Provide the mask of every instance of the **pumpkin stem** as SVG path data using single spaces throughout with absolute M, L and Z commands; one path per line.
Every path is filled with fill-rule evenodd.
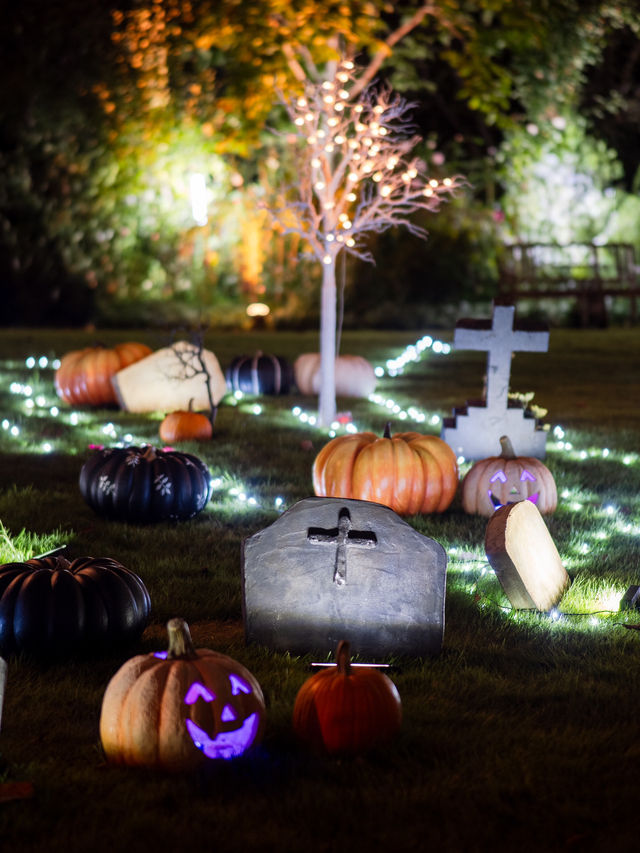
M 142 454 L 145 459 L 150 461 L 156 458 L 157 452 L 156 448 L 152 445 L 148 445 L 145 450 L 143 454 Z
M 191 659 L 197 657 L 196 651 L 191 638 L 189 627 L 185 620 L 176 617 L 169 620 L 167 624 L 168 644 L 167 659 Z
M 347 676 L 351 674 L 350 655 L 350 643 L 342 639 L 338 644 L 335 655 L 338 673 Z
M 189 412 L 193 412 L 193 407 L 194 397 L 190 398 L 188 405 L 188 410 Z
M 505 459 L 512 459 L 516 458 L 516 454 L 513 447 L 512 443 L 508 436 L 505 435 L 500 438 L 501 449 L 501 457 Z
M 386 438 L 390 439 L 391 437 L 391 423 L 392 422 L 388 421 L 385 426 L 383 437 Z

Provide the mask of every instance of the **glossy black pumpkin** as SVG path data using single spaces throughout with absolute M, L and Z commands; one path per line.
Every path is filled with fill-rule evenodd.
M 140 577 L 111 558 L 81 557 L 70 561 L 59 555 L 0 565 L 0 651 L 3 655 L 19 652 L 51 657 L 81 655 L 89 651 L 101 650 L 134 641 L 142 632 L 149 618 L 150 608 L 149 593 Z
M 79 485 L 82 496 L 95 512 L 111 519 L 140 523 L 158 522 L 165 520 L 185 520 L 193 517 L 205 507 L 211 495 L 211 477 L 207 467 L 197 456 L 176 451 L 164 451 L 151 446 L 133 447 L 113 448 L 96 452 L 85 463 L 80 471 Z
M 227 384 L 231 391 L 240 391 L 247 394 L 255 394 L 276 395 L 289 393 L 293 382 L 293 367 L 287 359 L 258 351 L 252 356 L 243 355 L 235 357 L 226 371 Z

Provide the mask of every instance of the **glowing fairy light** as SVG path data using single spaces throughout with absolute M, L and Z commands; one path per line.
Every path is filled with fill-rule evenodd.
M 36 361 L 34 357 L 30 356 L 25 360 L 25 364 L 27 368 L 32 369 L 35 367 Z

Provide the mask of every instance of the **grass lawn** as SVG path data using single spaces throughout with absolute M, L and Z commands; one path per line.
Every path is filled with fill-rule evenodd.
M 51 360 L 87 343 L 142 340 L 157 348 L 168 343 L 161 333 L 4 330 L 0 336 L 0 518 L 14 546 L 31 555 L 65 543 L 71 556 L 111 556 L 142 576 L 152 597 L 152 620 L 137 646 L 96 658 L 46 664 L 23 656 L 10 658 L 0 740 L 0 783 L 32 782 L 33 797 L 0 802 L 0 841 L 6 851 L 208 850 L 343 851 L 356 849 L 414 851 L 629 851 L 637 849 L 640 676 L 640 631 L 626 629 L 640 622 L 640 612 L 618 612 L 618 601 L 630 584 L 640 584 L 640 341 L 637 328 L 603 331 L 553 330 L 548 354 L 515 354 L 511 390 L 534 393 L 534 403 L 547 409 L 551 429 L 546 460 L 559 488 L 559 508 L 546 522 L 573 582 L 554 615 L 513 611 L 487 563 L 483 546 L 486 520 L 463 514 L 459 497 L 444 515 L 411 517 L 411 525 L 442 544 L 449 554 L 444 649 L 436 659 L 389 658 L 403 705 L 403 727 L 393 744 L 356 759 L 313 757 L 297 744 L 290 725 L 294 699 L 315 658 L 285 655 L 245 644 L 241 616 L 240 554 L 242 540 L 276 520 L 280 510 L 311 494 L 311 463 L 328 437 L 291 411 L 314 412 L 315 399 L 301 396 L 226 399 L 219 408 L 211 442 L 181 446 L 206 461 L 216 484 L 212 500 L 199 516 L 184 523 L 141 526 L 103 520 L 84 503 L 76 483 L 90 444 L 157 443 L 161 414 L 138 416 L 105 410 L 73 409 L 55 398 Z M 97 735 L 101 701 L 108 680 L 129 656 L 163 648 L 166 621 L 180 615 L 189 622 L 196 646 L 209 646 L 237 658 L 258 678 L 267 698 L 267 726 L 262 744 L 251 754 L 187 776 L 108 766 Z M 437 354 L 429 349 L 398 376 L 385 375 L 379 382 L 380 401 L 340 400 L 359 428 L 381 431 L 392 412 L 394 428 L 439 433 L 439 419 L 481 391 L 486 356 L 471 352 Z M 211 334 L 206 341 L 224 368 L 235 355 L 260 349 L 292 358 L 316 348 L 315 333 Z M 355 332 L 343 334 L 342 351 L 360 353 L 382 367 L 419 336 L 411 333 Z M 0 546 L 2 563 L 13 559 L 7 539 Z M 409 409 L 425 421 L 400 420 Z

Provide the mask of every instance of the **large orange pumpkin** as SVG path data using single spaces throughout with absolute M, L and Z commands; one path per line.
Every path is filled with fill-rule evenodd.
M 348 642 L 340 641 L 336 653 L 336 667 L 324 669 L 306 680 L 298 692 L 293 711 L 293 728 L 299 739 L 314 750 L 331 754 L 356 754 L 386 743 L 396 734 L 401 724 L 401 700 L 395 685 L 388 677 L 373 667 L 354 668 L 350 662 Z
M 500 439 L 502 451 L 499 456 L 489 457 L 475 463 L 463 479 L 461 489 L 462 505 L 465 512 L 490 517 L 501 506 L 525 500 L 535 503 L 541 514 L 548 514 L 554 512 L 557 506 L 557 490 L 553 476 L 543 462 L 534 457 L 516 456 L 510 439 L 503 435 Z
M 240 755 L 260 740 L 264 726 L 265 704 L 261 688 L 254 676 L 243 666 L 228 656 L 208 649 L 194 649 L 188 627 L 182 619 L 173 619 L 168 622 L 169 651 L 136 656 L 125 663 L 109 682 L 103 700 L 100 721 L 100 735 L 104 751 L 109 760 L 116 763 L 174 770 L 186 770 L 196 767 L 207 759 L 229 759 Z
M 336 437 L 321 449 L 313 464 L 313 483 L 315 494 L 321 496 L 363 499 L 387 505 L 400 515 L 441 512 L 447 509 L 455 496 L 458 483 L 458 469 L 456 457 L 452 449 L 440 438 L 415 432 L 391 434 L 388 425 L 382 438 L 371 432 L 350 434 Z
M 111 379 L 119 370 L 151 354 L 152 350 L 146 345 L 136 342 L 127 342 L 108 348 L 101 346 L 95 346 L 69 352 L 63 356 L 54 377 L 56 392 L 63 400 L 72 405 L 86 405 L 97 406 L 117 404 L 117 399 Z

